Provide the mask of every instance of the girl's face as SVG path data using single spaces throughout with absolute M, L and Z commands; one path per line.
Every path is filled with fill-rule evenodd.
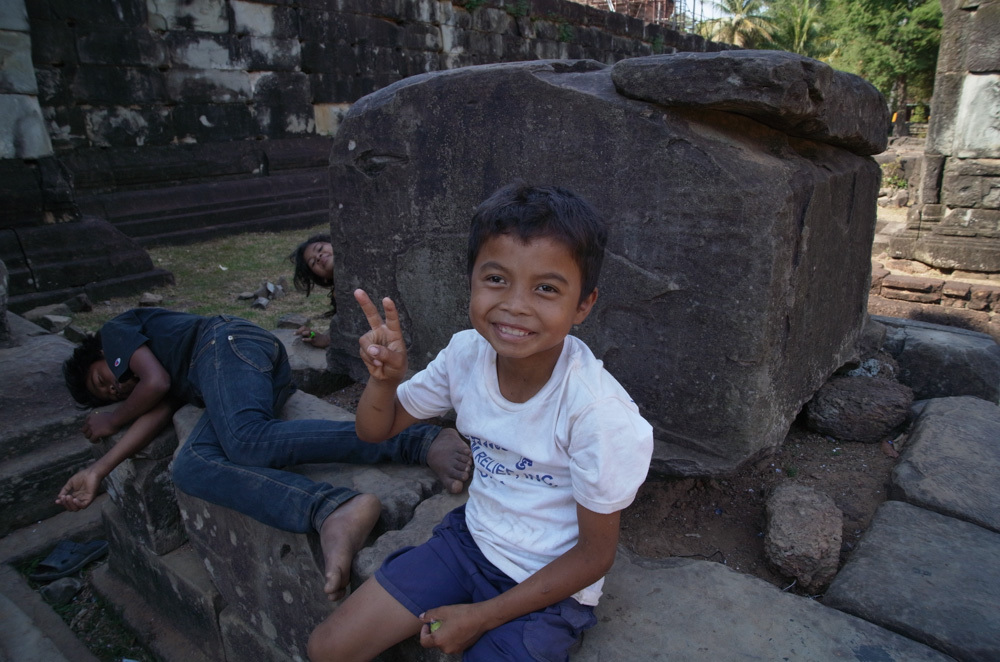
M 327 242 L 315 242 L 307 246 L 303 253 L 303 256 L 309 269 L 322 280 L 329 281 L 333 280 L 334 270 L 332 247 L 331 243 Z

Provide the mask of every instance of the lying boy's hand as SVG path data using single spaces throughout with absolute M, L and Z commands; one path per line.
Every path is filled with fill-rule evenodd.
M 55 502 L 70 511 L 78 511 L 84 509 L 91 504 L 98 492 L 100 481 L 100 477 L 88 468 L 80 471 L 73 475 L 61 490 Z
M 85 437 L 90 441 L 94 443 L 105 437 L 109 437 L 116 433 L 120 429 L 114 424 L 112 413 L 96 411 L 88 415 L 84 423 L 82 430 Z
M 385 313 L 384 321 L 367 294 L 363 290 L 357 289 L 354 294 L 367 318 L 371 330 L 360 338 L 360 355 L 372 377 L 381 381 L 401 382 L 405 375 L 407 367 L 407 356 L 397 310 L 393 301 L 387 297 L 382 300 Z

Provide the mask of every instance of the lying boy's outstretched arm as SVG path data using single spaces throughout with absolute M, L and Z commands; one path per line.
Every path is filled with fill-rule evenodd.
M 420 617 L 425 623 L 420 634 L 421 644 L 426 648 L 436 647 L 448 654 L 459 653 L 475 643 L 485 632 L 525 614 L 540 610 L 563 600 L 597 581 L 609 571 L 615 559 L 619 534 L 620 511 L 609 514 L 600 514 L 577 504 L 579 535 L 576 545 L 515 587 L 487 601 L 470 604 L 444 606 L 430 610 Z M 442 625 L 431 634 L 428 623 L 439 621 Z
M 354 294 L 368 321 L 371 330 L 360 338 L 360 355 L 368 370 L 370 376 L 359 402 L 356 413 L 356 431 L 359 438 L 369 442 L 381 442 L 397 434 L 417 420 L 404 409 L 396 397 L 396 389 L 405 377 L 407 369 L 407 355 L 397 309 L 390 298 L 383 298 L 384 320 L 366 293 L 359 289 Z
M 92 464 L 73 475 L 61 490 L 55 502 L 71 511 L 79 511 L 89 506 L 97 495 L 101 481 L 122 462 L 147 446 L 170 421 L 177 406 L 171 399 L 162 399 L 158 404 L 135 420 L 122 437 L 108 452 Z
M 161 403 L 168 394 L 171 383 L 170 376 L 148 346 L 144 345 L 134 351 L 129 362 L 129 370 L 138 380 L 128 397 L 113 411 L 92 413 L 86 419 L 83 430 L 86 437 L 91 441 L 96 441 L 101 438 L 111 436 Z

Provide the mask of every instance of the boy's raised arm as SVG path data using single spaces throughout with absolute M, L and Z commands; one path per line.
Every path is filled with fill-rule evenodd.
M 396 388 L 404 379 L 407 369 L 407 354 L 397 310 L 393 301 L 387 297 L 382 300 L 385 316 L 384 321 L 365 291 L 358 289 L 354 294 L 368 321 L 371 330 L 360 338 L 360 355 L 368 370 L 370 377 L 359 401 L 356 416 L 356 432 L 363 441 L 380 442 L 391 437 L 417 421 L 401 406 L 396 397 Z

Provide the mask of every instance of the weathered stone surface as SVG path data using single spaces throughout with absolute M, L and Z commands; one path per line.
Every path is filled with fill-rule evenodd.
M 995 73 L 1000 70 L 1000 40 L 997 36 L 1000 29 L 1000 5 L 990 2 L 979 3 L 968 34 L 968 70 L 973 73 Z
M 174 550 L 186 541 L 186 534 L 182 524 L 169 468 L 178 440 L 173 428 L 168 426 L 148 446 L 117 466 L 103 482 L 113 502 L 118 506 L 120 519 L 127 528 L 131 537 L 157 555 L 162 555 Z M 121 438 L 123 431 L 99 443 L 101 454 L 108 452 Z
M 626 59 L 614 65 L 613 78 L 618 91 L 625 96 L 670 107 L 692 107 L 744 114 L 787 134 L 840 146 L 864 156 L 884 152 L 888 142 L 889 115 L 884 98 L 872 85 L 860 77 L 835 70 L 817 60 L 781 51 L 732 50 L 720 53 L 685 53 Z
M 809 428 L 822 434 L 849 441 L 876 443 L 882 440 L 905 421 L 914 396 L 910 388 L 893 380 L 878 377 L 852 376 L 836 376 L 822 386 L 811 401 L 806 406 L 806 420 Z
M 960 660 L 990 660 L 1000 658 L 1000 631 L 995 627 L 1000 605 L 1000 534 L 899 501 L 889 501 L 880 506 L 859 546 L 834 580 L 823 599 L 825 605 L 844 611 L 933 647 Z
M 11 329 L 7 314 L 7 306 L 9 295 L 9 287 L 8 272 L 4 262 L 0 259 L 0 348 L 8 345 L 11 341 Z
M 818 592 L 830 582 L 837 573 L 842 538 L 843 516 L 831 497 L 808 486 L 786 481 L 778 486 L 768 500 L 766 506 L 766 518 L 765 553 L 769 562 L 773 564 L 784 574 L 795 579 L 808 592 Z
M 323 591 L 323 564 L 317 534 L 295 534 L 269 527 L 229 509 L 206 502 L 177 491 L 177 499 L 191 545 L 203 559 L 211 577 L 227 604 L 236 611 L 233 616 L 255 630 L 262 638 L 258 645 L 275 647 L 293 659 L 297 656 L 305 660 L 305 647 L 310 631 L 329 613 L 330 603 Z M 442 488 L 433 473 L 426 467 L 390 465 L 352 465 L 331 463 L 292 467 L 313 479 L 377 495 L 382 503 L 382 514 L 372 536 L 402 527 L 412 516 L 419 503 Z M 343 410 L 312 396 L 296 391 L 282 412 L 283 418 L 330 418 L 334 420 L 350 420 L 352 416 Z M 181 447 L 202 412 L 189 404 L 180 410 L 173 419 Z
M 107 298 L 107 291 L 116 292 L 116 283 L 132 280 L 137 283 L 145 281 L 148 285 L 172 282 L 172 275 L 160 269 L 155 269 L 147 252 L 135 242 L 106 222 L 95 218 L 91 218 L 78 222 L 22 228 L 15 237 L 0 236 L 0 249 L 20 257 L 17 267 L 8 263 L 11 273 L 11 310 L 25 310 L 50 301 L 62 301 L 78 293 L 87 292 L 93 298 Z M 82 245 L 93 249 L 85 259 L 78 252 Z M 17 244 L 11 246 L 5 245 L 8 240 Z
M 102 511 L 110 549 L 108 566 L 110 571 L 132 587 L 160 612 L 160 616 L 177 627 L 211 660 L 225 660 L 217 623 L 218 614 L 223 605 L 222 598 L 195 552 L 190 546 L 185 545 L 165 555 L 157 555 L 144 546 L 135 544 L 131 527 L 125 523 L 118 507 L 109 501 Z
M 6 118 L 0 124 L 0 159 L 32 159 L 52 154 L 52 145 L 45 127 L 44 119 L 36 97 L 20 94 L 0 94 L 0 117 Z
M 80 432 L 86 412 L 79 410 L 65 388 L 59 382 L 62 363 L 71 355 L 74 346 L 64 338 L 48 334 L 13 313 L 8 313 L 17 345 L 0 349 L 0 374 L 4 375 L 3 388 L 0 388 L 0 460 L 5 460 L 43 449 L 51 442 L 71 437 L 77 438 L 81 449 L 89 452 L 89 444 Z
M 301 338 L 295 335 L 293 331 L 301 325 L 290 328 L 281 328 L 271 331 L 284 344 L 288 355 L 294 383 L 306 393 L 319 396 L 323 396 L 346 385 L 345 376 L 330 372 L 327 368 L 326 355 L 325 351 L 302 342 Z M 298 415 L 294 418 L 305 418 L 305 416 Z
M 352 570 L 352 583 L 357 587 L 372 576 L 389 554 L 405 546 L 418 546 L 429 539 L 435 526 L 440 523 L 446 514 L 467 501 L 468 493 L 464 492 L 458 495 L 443 493 L 435 495 L 423 502 L 415 509 L 412 519 L 402 528 L 384 533 L 371 545 L 364 548 L 356 556 Z
M 904 319 L 876 316 L 877 320 L 887 325 L 888 331 L 885 349 L 898 361 L 900 368 L 899 380 L 913 390 L 914 397 L 919 400 L 953 396 L 970 395 L 995 403 L 1000 402 L 1000 345 L 988 335 L 952 327 Z
M 17 32 L 0 29 L 0 52 L 4 53 L 4 57 L 0 64 L 0 94 L 36 95 L 38 91 L 31 56 L 31 44 L 30 35 L 26 32 Z
M 833 660 L 844 659 L 897 661 L 951 659 L 936 651 L 873 624 L 826 607 L 816 601 L 783 592 L 757 578 L 735 572 L 722 564 L 682 559 L 651 560 L 635 557 L 619 548 L 617 560 L 607 578 L 601 603 L 597 607 L 598 626 L 587 632 L 582 649 L 572 657 L 574 662 L 598 662 L 621 659 L 717 660 L 723 662 L 752 659 L 770 660 L 797 659 Z
M 965 520 L 1000 533 L 1000 511 L 996 508 L 1000 500 L 1000 487 L 995 478 L 1000 472 L 1000 406 L 977 398 L 966 396 L 934 399 L 927 402 L 916 421 L 901 457 L 892 472 L 889 497 L 950 516 Z
M 334 142 L 331 158 L 331 230 L 348 245 L 368 248 L 337 253 L 337 298 L 350 302 L 352 289 L 363 286 L 374 297 L 392 296 L 398 304 L 414 370 L 424 366 L 455 332 L 468 326 L 465 245 L 470 212 L 494 189 L 517 178 L 575 189 L 608 217 L 611 233 L 596 308 L 577 331 L 625 387 L 657 431 L 653 470 L 700 476 L 732 469 L 763 448 L 780 444 L 795 414 L 835 370 L 854 358 L 865 314 L 879 172 L 873 161 L 825 144 L 794 139 L 737 114 L 666 109 L 624 98 L 614 90 L 609 67 L 585 61 L 491 65 L 413 77 L 369 96 L 353 106 Z M 360 377 L 367 374 L 357 356 L 357 339 L 367 328 L 363 314 L 347 310 L 332 320 L 331 370 Z

